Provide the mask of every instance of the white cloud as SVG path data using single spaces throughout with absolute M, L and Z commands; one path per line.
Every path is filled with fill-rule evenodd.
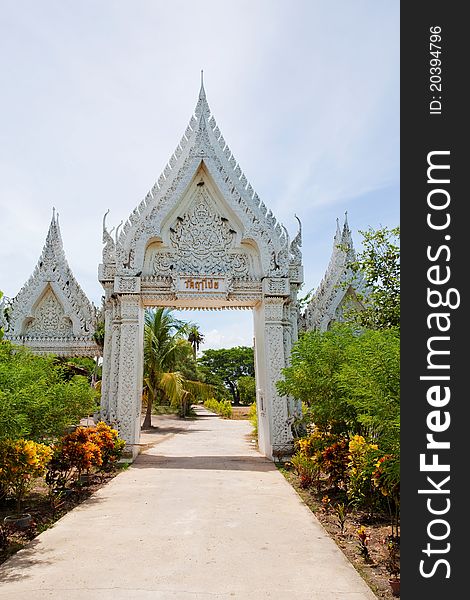
M 241 330 L 239 326 L 235 328 L 227 328 L 223 330 L 214 329 L 204 332 L 204 342 L 201 346 L 200 350 L 202 351 L 211 348 L 217 349 L 224 348 L 229 348 L 239 346 L 253 346 L 253 333 L 249 334 L 247 330 Z

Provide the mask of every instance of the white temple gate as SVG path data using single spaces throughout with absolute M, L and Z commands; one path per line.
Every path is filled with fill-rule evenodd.
M 227 145 L 208 106 L 202 84 L 197 105 L 186 131 L 159 180 L 131 215 L 121 231 L 119 225 L 113 239 L 103 222 L 103 260 L 99 267 L 99 278 L 105 290 L 104 314 L 105 330 L 101 408 L 101 418 L 116 426 L 127 444 L 129 458 L 137 455 L 140 434 L 143 367 L 143 320 L 145 307 L 171 307 L 183 309 L 251 309 L 254 315 L 255 365 L 257 393 L 259 448 L 270 459 L 292 447 L 291 423 L 300 413 L 300 406 L 292 400 L 278 395 L 276 384 L 289 360 L 292 344 L 297 340 L 298 328 L 327 330 L 334 321 L 343 319 L 343 310 L 352 304 L 360 307 L 359 297 L 367 292 L 362 274 L 351 272 L 350 264 L 355 258 L 351 232 L 346 218 L 341 231 L 338 222 L 331 257 L 325 276 L 301 315 L 298 310 L 297 293 L 303 281 L 300 229 L 293 241 L 253 190 Z M 102 317 L 83 292 L 66 259 L 57 216 L 54 211 L 44 247 L 33 274 L 13 299 L 0 301 L 0 326 L 4 328 L 5 338 L 38 354 L 99 357 L 101 350 L 95 340 L 95 329 Z
M 136 457 L 140 433 L 143 366 L 143 319 L 145 307 L 170 307 L 192 309 L 249 308 L 254 312 L 255 361 L 258 412 L 259 448 L 269 459 L 292 445 L 291 423 L 298 407 L 294 402 L 279 395 L 275 386 L 288 362 L 292 344 L 297 338 L 297 292 L 303 280 L 300 248 L 301 232 L 291 243 L 286 229 L 279 224 L 254 191 L 228 147 L 209 109 L 202 84 L 197 106 L 184 135 L 157 183 L 130 216 L 123 228 L 112 237 L 103 222 L 103 261 L 99 268 L 99 278 L 105 290 L 105 333 L 101 411 L 102 418 L 117 425 L 120 435 L 127 441 L 129 456 Z

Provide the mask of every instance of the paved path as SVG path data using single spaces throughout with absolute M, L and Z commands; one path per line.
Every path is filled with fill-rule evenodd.
M 8 600 L 215 600 L 372 600 L 376 598 L 290 486 L 272 464 L 257 453 L 250 444 L 250 424 L 246 421 L 224 421 L 198 408 L 202 418 L 189 422 L 174 422 L 180 433 L 171 428 L 157 436 L 159 442 L 145 450 L 128 470 L 120 474 L 87 501 L 68 514 L 0 568 L 0 600 Z M 146 434 L 143 442 L 152 443 L 152 434 Z

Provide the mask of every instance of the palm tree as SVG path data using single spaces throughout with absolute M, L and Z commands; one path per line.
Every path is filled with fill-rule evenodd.
M 155 310 L 147 311 L 145 317 L 144 340 L 144 395 L 147 401 L 146 413 L 141 429 L 147 429 L 151 427 L 151 421 L 152 407 L 157 400 L 168 401 L 171 406 L 178 407 L 181 416 L 187 416 L 191 403 L 197 396 L 208 397 L 212 391 L 212 387 L 197 381 L 188 380 L 177 370 L 178 364 L 192 356 L 192 347 L 186 338 L 188 330 L 188 324 L 174 317 L 170 308 L 160 308 Z
M 193 349 L 194 360 L 197 356 L 197 352 L 200 346 L 204 340 L 204 335 L 200 331 L 198 324 L 189 324 L 188 331 L 188 336 L 187 338 Z

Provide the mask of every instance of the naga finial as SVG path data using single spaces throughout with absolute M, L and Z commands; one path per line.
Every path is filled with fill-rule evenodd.
M 302 265 L 302 254 L 300 248 L 302 245 L 302 224 L 300 218 L 296 215 L 293 216 L 298 220 L 299 227 L 298 232 L 292 241 L 290 245 L 290 252 L 292 256 L 291 263 L 297 265 Z

